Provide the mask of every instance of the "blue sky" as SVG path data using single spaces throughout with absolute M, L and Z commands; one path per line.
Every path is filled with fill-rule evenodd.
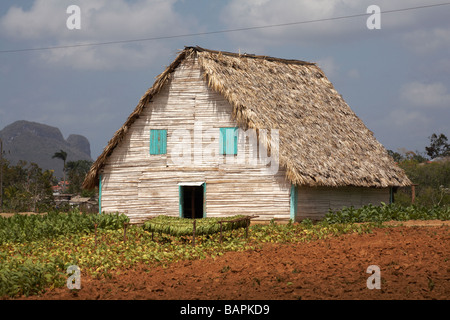
M 154 80 L 185 46 L 200 46 L 211 49 L 267 55 L 283 58 L 305 60 L 318 63 L 344 99 L 385 147 L 396 151 L 400 149 L 424 151 L 431 133 L 443 133 L 450 136 L 450 5 L 386 13 L 381 13 L 381 30 L 369 30 L 366 25 L 367 16 L 266 28 L 146 41 L 61 49 L 12 52 L 1 52 L 18 49 L 36 48 L 192 34 L 259 26 L 265 26 L 364 14 L 370 5 L 377 5 L 384 11 L 445 3 L 445 0 L 369 0 L 276 0 L 181 1 L 171 0 L 144 1 L 140 0 L 30 0 L 26 1 L 0 1 L 0 128 L 18 120 L 35 121 L 58 127 L 65 137 L 73 133 L 85 135 L 91 141 L 91 152 L 95 160 L 114 133 L 124 122 L 146 90 L 153 84 Z M 65 24 L 70 15 L 65 12 L 69 5 L 78 5 L 81 10 L 81 30 L 69 30 Z

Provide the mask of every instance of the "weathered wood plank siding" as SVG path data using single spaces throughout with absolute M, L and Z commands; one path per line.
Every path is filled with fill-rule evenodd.
M 346 207 L 354 206 L 356 208 L 369 204 L 378 205 L 382 202 L 388 204 L 390 200 L 390 188 L 373 188 L 351 187 L 341 187 L 337 188 L 327 187 L 297 187 L 297 221 L 308 218 L 312 220 L 317 220 L 322 218 L 330 209 L 334 210 L 338 210 L 345 206 Z
M 171 79 L 153 99 L 151 103 L 129 129 L 125 137 L 107 160 L 102 173 L 102 212 L 124 212 L 133 220 L 140 219 L 148 215 L 163 214 L 179 216 L 179 183 L 196 182 L 206 182 L 206 216 L 225 216 L 237 214 L 259 215 L 263 221 L 278 218 L 289 219 L 289 206 L 290 184 L 285 177 L 285 172 L 281 167 L 275 175 L 267 171 L 264 163 L 248 163 L 252 150 L 250 142 L 239 139 L 237 156 L 229 156 L 219 155 L 220 127 L 237 127 L 231 116 L 232 106 L 220 95 L 207 87 L 196 60 L 188 59 L 180 65 L 172 75 Z M 150 129 L 167 129 L 167 155 L 150 155 Z

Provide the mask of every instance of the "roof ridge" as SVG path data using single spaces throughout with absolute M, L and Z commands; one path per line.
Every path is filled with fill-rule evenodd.
M 239 53 L 224 51 L 214 50 L 203 48 L 199 46 L 185 46 L 185 50 L 193 50 L 197 52 L 207 52 L 215 54 L 220 54 L 228 56 L 238 57 L 241 58 L 241 57 L 259 59 L 276 62 L 280 62 L 289 64 L 304 65 L 316 65 L 316 63 L 309 62 L 301 60 L 293 59 L 286 59 L 280 58 L 264 55 L 258 55 L 246 53 Z

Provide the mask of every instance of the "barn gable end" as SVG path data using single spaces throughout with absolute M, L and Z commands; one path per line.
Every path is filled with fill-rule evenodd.
M 102 211 L 111 212 L 124 212 L 133 220 L 138 220 L 154 214 L 180 215 L 180 187 L 191 184 L 206 185 L 206 204 L 205 209 L 207 216 L 225 216 L 237 214 L 259 214 L 261 219 L 266 220 L 274 218 L 289 219 L 289 198 L 290 182 L 285 178 L 286 172 L 281 168 L 277 168 L 274 175 L 265 163 L 253 164 L 254 159 L 249 141 L 238 140 L 238 155 L 229 157 L 220 154 L 220 128 L 237 128 L 236 121 L 232 119 L 232 107 L 224 97 L 207 86 L 202 75 L 197 59 L 192 57 L 183 61 L 171 75 L 170 79 L 152 99 L 132 125 L 106 161 L 102 169 Z M 161 129 L 167 130 L 167 153 L 160 155 L 150 155 L 150 130 Z

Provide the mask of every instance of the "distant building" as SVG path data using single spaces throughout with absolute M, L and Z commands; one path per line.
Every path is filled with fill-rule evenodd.
M 68 188 L 70 184 L 70 182 L 68 181 L 59 181 L 57 185 L 53 186 L 52 187 L 53 195 L 55 196 L 63 194 Z
M 82 212 L 98 212 L 98 202 L 88 197 L 82 197 L 78 195 L 70 198 L 69 203 L 71 207 L 77 208 Z

